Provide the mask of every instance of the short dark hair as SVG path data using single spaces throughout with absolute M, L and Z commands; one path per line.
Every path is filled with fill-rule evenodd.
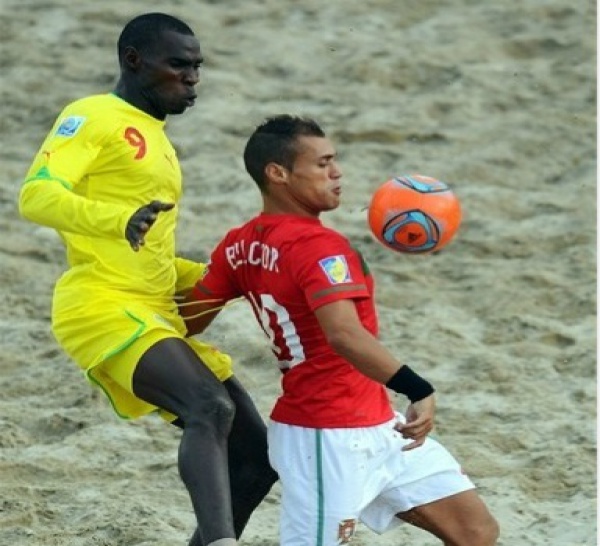
M 117 45 L 119 60 L 122 60 L 126 47 L 133 47 L 141 52 L 147 51 L 149 47 L 157 43 L 162 33 L 166 31 L 171 31 L 186 35 L 194 35 L 193 31 L 186 23 L 175 17 L 167 14 L 155 12 L 139 15 L 128 22 L 123 29 L 119 37 Z
M 297 141 L 298 137 L 307 136 L 325 137 L 325 133 L 315 120 L 310 118 L 283 114 L 268 118 L 257 126 L 247 143 L 244 152 L 244 161 L 246 169 L 261 191 L 265 191 L 265 169 L 268 164 L 273 162 L 283 166 L 291 171 L 298 153 Z

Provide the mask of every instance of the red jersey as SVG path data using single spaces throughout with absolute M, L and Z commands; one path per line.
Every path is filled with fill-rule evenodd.
M 258 321 L 269 338 L 283 374 L 282 391 L 271 414 L 273 421 L 313 428 L 341 428 L 371 426 L 385 422 L 394 416 L 386 389 L 383 385 L 367 377 L 335 352 L 328 343 L 314 314 L 320 306 L 342 299 L 354 299 L 362 325 L 375 336 L 378 332 L 377 318 L 373 301 L 373 281 L 361 256 L 341 234 L 322 225 L 319 219 L 287 215 L 261 214 L 242 226 L 231 230 L 213 252 L 205 275 L 193 293 L 199 299 L 217 298 L 227 300 L 243 296 L 250 302 Z

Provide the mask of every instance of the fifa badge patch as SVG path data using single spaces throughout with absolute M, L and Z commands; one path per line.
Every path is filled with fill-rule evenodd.
M 331 284 L 340 284 L 350 282 L 352 282 L 348 265 L 345 256 L 341 255 L 324 258 L 324 259 L 318 261 L 320 266 L 326 275 Z
M 76 134 L 83 124 L 86 118 L 81 116 L 70 116 L 62 120 L 55 134 L 59 136 L 71 137 Z
M 338 528 L 338 540 L 337 544 L 341 545 L 350 543 L 355 533 L 356 523 L 356 519 L 346 519 L 339 522 Z

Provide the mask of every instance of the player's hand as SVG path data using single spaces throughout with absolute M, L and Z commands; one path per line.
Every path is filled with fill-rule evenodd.
M 435 406 L 436 406 L 434 394 L 431 395 L 417 402 L 410 404 L 406 413 L 406 423 L 398 423 L 394 428 L 400 432 L 405 439 L 411 439 L 415 441 L 403 447 L 403 451 L 414 449 L 422 445 L 428 434 L 432 431 L 434 424 Z
M 130 219 L 126 227 L 125 236 L 132 249 L 137 252 L 141 246 L 145 245 L 145 236 L 156 220 L 159 212 L 168 211 L 174 208 L 174 203 L 166 203 L 159 201 L 154 201 L 142 207 L 135 212 Z

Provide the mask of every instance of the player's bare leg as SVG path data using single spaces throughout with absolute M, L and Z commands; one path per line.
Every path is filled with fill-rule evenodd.
M 470 490 L 428 504 L 417 507 L 409 511 L 398 514 L 397 517 L 436 536 L 447 546 L 495 546 L 499 533 L 498 524 L 489 512 L 486 506 L 475 490 Z
M 268 459 L 267 448 L 267 429 L 251 398 L 236 378 L 233 377 L 223 383 L 236 407 L 236 411 L 229 438 L 229 468 L 234 526 L 237 539 L 240 537 L 252 513 L 268 493 L 278 478 L 277 474 L 271 467 Z M 192 546 L 204 546 L 201 540 L 200 530 L 197 530 L 190 544 Z M 173 424 L 181 428 L 185 427 L 178 418 Z
M 199 359 L 192 349 L 182 340 L 175 338 L 160 340 L 142 356 L 133 376 L 133 391 L 140 398 L 178 416 L 184 424 L 179 451 L 179 469 L 181 478 L 189 492 L 199 528 L 190 545 L 195 546 L 207 546 L 216 541 L 228 539 L 222 546 L 236 545 L 235 530 L 232 514 L 228 459 L 228 437 L 234 417 L 235 407 L 225 387 Z
M 254 510 L 269 492 L 278 478 L 277 474 L 271 467 L 268 459 L 267 442 L 267 428 L 263 420 L 249 395 L 236 378 L 232 377 L 224 383 L 227 390 L 236 407 L 236 411 L 229 438 L 228 446 L 232 504 L 236 536 L 239 538 Z

